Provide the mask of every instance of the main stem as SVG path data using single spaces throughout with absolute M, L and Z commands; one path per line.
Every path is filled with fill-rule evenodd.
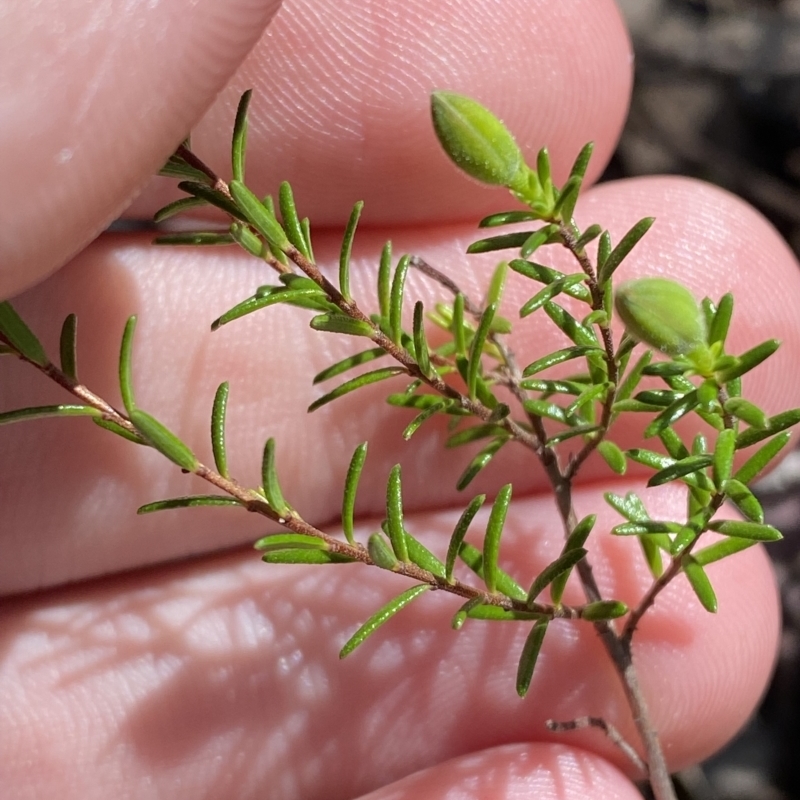
M 620 635 L 611 621 L 595 622 L 595 627 L 618 673 L 636 727 L 645 750 L 649 782 L 656 800 L 677 800 L 659 737 L 653 724 L 648 705 L 641 688 L 633 661 L 630 636 Z M 556 458 L 541 459 L 553 489 L 566 537 L 574 530 L 578 520 L 572 502 L 572 483 L 580 467 L 601 440 L 602 435 L 588 443 L 563 471 Z M 599 286 L 593 266 L 585 253 L 577 245 L 577 240 L 571 228 L 562 222 L 560 230 L 564 243 L 587 276 L 586 282 L 591 292 L 593 310 L 603 309 L 603 289 Z M 602 599 L 591 565 L 585 557 L 576 567 L 588 602 L 594 602 Z M 615 385 L 619 378 L 612 335 L 607 323 L 599 326 L 607 363 L 609 379 Z M 610 423 L 615 391 L 611 390 L 603 405 L 601 422 L 602 432 L 606 431 Z

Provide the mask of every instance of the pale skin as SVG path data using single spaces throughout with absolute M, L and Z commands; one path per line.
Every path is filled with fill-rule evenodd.
M 441 448 L 442 428 L 403 445 L 399 435 L 407 419 L 368 391 L 309 416 L 310 376 L 344 353 L 347 343 L 309 330 L 305 316 L 277 309 L 210 335 L 209 322 L 265 280 L 264 269 L 232 251 L 155 250 L 146 234 L 90 238 L 119 213 L 233 76 L 196 131 L 196 149 L 223 173 L 234 102 L 245 87 L 255 87 L 247 181 L 265 193 L 289 178 L 303 214 L 312 217 L 319 263 L 334 266 L 341 228 L 357 198 L 368 202 L 354 263 L 356 296 L 370 296 L 377 256 L 386 237 L 446 271 L 479 298 L 495 259 L 464 256 L 480 215 L 509 206 L 504 196 L 465 181 L 438 151 L 426 112 L 428 91 L 441 87 L 473 95 L 501 115 L 529 155 L 547 143 L 560 179 L 585 140 L 597 143 L 594 179 L 612 150 L 625 116 L 631 77 L 630 44 L 612 2 L 345 2 L 288 0 L 260 39 L 278 4 L 253 0 L 108 4 L 60 3 L 41 13 L 21 1 L 9 3 L 0 33 L 0 96 L 8 109 L 0 136 L 4 181 L 0 196 L 0 297 L 12 297 L 50 349 L 66 312 L 79 315 L 79 368 L 84 382 L 118 404 L 114 381 L 117 344 L 127 314 L 139 313 L 135 360 L 139 400 L 210 461 L 207 428 L 213 390 L 222 379 L 232 382 L 229 439 L 233 474 L 254 484 L 264 436 L 275 436 L 284 493 L 310 521 L 334 523 L 348 457 L 358 442 L 370 439 L 370 471 L 361 488 L 362 541 L 374 528 L 389 467 L 401 460 L 411 528 L 442 550 L 461 501 L 452 486 L 464 460 Z M 221 798 L 443 798 L 460 792 L 476 798 L 637 798 L 627 761 L 599 732 L 548 735 L 542 722 L 591 714 L 607 718 L 635 741 L 617 678 L 590 626 L 553 625 L 528 699 L 520 701 L 512 685 L 523 629 L 475 622 L 456 634 L 448 626 L 457 602 L 444 596 L 423 597 L 342 664 L 337 649 L 361 621 L 406 583 L 360 567 L 302 570 L 264 566 L 248 546 L 266 526 L 243 512 L 183 511 L 142 518 L 134 510 L 145 501 L 205 490 L 155 454 L 132 446 L 80 420 L 58 420 L 0 429 L 2 529 L 0 636 L 0 785 L 6 798 Z M 624 270 L 681 278 L 700 294 L 733 291 L 738 304 L 730 348 L 777 336 L 785 345 L 750 381 L 751 398 L 771 412 L 800 405 L 797 263 L 774 229 L 741 201 L 708 186 L 677 178 L 651 178 L 588 189 L 577 210 L 580 223 L 601 222 L 617 237 L 644 214 L 658 220 Z M 766 554 L 755 548 L 710 569 L 721 610 L 708 616 L 681 580 L 661 596 L 635 639 L 635 660 L 672 768 L 677 770 L 714 752 L 745 722 L 767 683 L 778 641 L 778 603 Z M 562 534 L 542 477 L 521 451 L 492 468 L 482 489 L 515 480 L 516 491 L 503 549 L 504 564 L 524 582 L 558 553 Z M 602 533 L 618 520 L 599 497 L 611 484 L 600 466 L 589 464 L 575 498 L 579 514 L 601 512 L 592 558 L 603 591 L 633 604 L 649 584 L 637 548 Z M 0 409 L 65 399 L 23 365 L 3 359 Z M 512 343 L 522 361 L 559 345 L 537 316 L 519 326 Z M 166 196 L 160 183 L 150 183 L 127 215 L 147 216 Z M 648 500 L 656 511 L 679 514 L 683 498 L 669 489 Z M 509 308 L 530 296 L 530 287 L 516 281 L 509 289 Z M 442 296 L 415 279 L 423 300 Z M 612 484 L 618 493 L 634 486 L 635 475 Z

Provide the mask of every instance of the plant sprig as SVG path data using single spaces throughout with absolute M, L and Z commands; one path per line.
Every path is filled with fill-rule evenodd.
M 220 177 L 183 142 L 162 169 L 187 196 L 158 211 L 157 221 L 209 204 L 230 218 L 228 232 L 205 230 L 160 236 L 159 244 L 235 245 L 274 268 L 279 282 L 259 287 L 212 323 L 212 330 L 280 303 L 313 312 L 309 325 L 319 332 L 368 340 L 369 346 L 319 372 L 313 383 L 342 380 L 309 405 L 310 412 L 371 385 L 390 381 L 387 401 L 414 414 L 402 435 L 408 440 L 435 417 L 449 418 L 448 447 L 481 446 L 467 461 L 456 488 L 465 490 L 508 444 L 522 445 L 546 471 L 561 519 L 565 542 L 559 555 L 536 575 L 515 577 L 500 568 L 503 532 L 514 486 L 506 484 L 493 499 L 479 548 L 466 540 L 487 497 L 478 494 L 466 506 L 452 532 L 446 554 L 440 559 L 407 529 L 400 466 L 393 467 L 386 480 L 386 516 L 380 529 L 359 542 L 355 524 L 358 488 L 367 455 L 366 442 L 354 451 L 343 490 L 341 538 L 310 525 L 285 497 L 278 478 L 278 444 L 271 438 L 265 443 L 259 484 L 251 488 L 231 477 L 224 431 L 230 386 L 221 383 L 214 400 L 210 430 L 215 469 L 201 463 L 187 443 L 136 403 L 132 368 L 135 316 L 127 322 L 120 351 L 119 382 L 124 409 L 117 409 L 78 381 L 75 316 L 70 314 L 62 329 L 58 367 L 10 303 L 0 303 L 0 355 L 15 355 L 60 385 L 81 403 L 23 408 L 0 413 L 0 425 L 46 416 L 87 416 L 110 432 L 156 450 L 183 470 L 206 480 L 218 493 L 160 500 L 141 507 L 139 513 L 208 505 L 232 505 L 260 514 L 282 528 L 255 543 L 266 563 L 325 565 L 356 562 L 406 576 L 413 584 L 373 614 L 351 637 L 340 652 L 344 658 L 416 598 L 434 589 L 462 598 L 451 625 L 459 630 L 468 619 L 520 621 L 530 626 L 517 671 L 516 688 L 521 697 L 528 691 L 551 619 L 583 620 L 593 624 L 622 680 L 646 757 L 644 762 L 608 721 L 582 717 L 606 731 L 639 768 L 645 767 L 658 800 L 674 798 L 663 752 L 634 669 L 631 646 L 639 622 L 673 580 L 684 574 L 704 609 L 715 612 L 718 602 L 705 567 L 760 542 L 779 540 L 781 534 L 767 523 L 750 485 L 789 442 L 788 428 L 800 422 L 800 408 L 770 416 L 742 396 L 742 377 L 774 353 L 779 343 L 770 339 L 737 356 L 725 350 L 734 304 L 731 294 L 698 303 L 685 287 L 660 277 L 614 283 L 619 269 L 655 220 L 642 218 L 616 243 L 598 223 L 581 230 L 573 216 L 592 150 L 591 143 L 580 151 L 563 186 L 555 186 L 546 148 L 530 167 L 510 133 L 489 111 L 470 99 L 450 92 L 435 92 L 431 104 L 434 127 L 446 154 L 473 179 L 506 187 L 525 208 L 488 215 L 479 225 L 485 229 L 522 224 L 534 227 L 487 236 L 470 245 L 469 252 L 518 251 L 497 265 L 481 302 L 469 297 L 453 279 L 412 253 L 395 258 L 387 242 L 377 269 L 375 314 L 364 312 L 349 283 L 352 246 L 363 204 L 355 204 L 340 247 L 338 283 L 327 278 L 315 260 L 308 220 L 300 217 L 289 183 L 280 184 L 277 206 L 245 183 L 248 91 L 240 102 L 233 131 L 230 182 Z M 591 569 L 589 538 L 596 535 L 594 514 L 578 519 L 572 501 L 572 487 L 584 464 L 596 454 L 616 474 L 624 474 L 630 461 L 652 471 L 647 486 L 678 482 L 686 486 L 686 511 L 679 519 L 653 519 L 639 494 L 606 494 L 606 500 L 624 519 L 610 534 L 637 539 L 653 582 L 634 609 L 601 592 Z M 537 315 L 559 329 L 565 341 L 559 349 L 520 366 L 506 339 L 513 325 L 502 313 L 505 286 L 512 272 L 535 285 L 518 312 L 521 319 Z M 644 437 L 654 446 L 621 449 L 609 436 L 620 416 L 650 414 Z M 442 287 L 447 296 L 432 308 L 406 302 L 408 270 L 416 270 Z M 573 257 L 574 272 L 565 273 L 538 262 L 547 247 L 562 247 Z M 711 428 L 686 442 L 673 426 L 692 414 Z M 573 572 L 582 586 L 586 602 L 567 605 L 561 601 Z M 727 502 L 736 506 L 745 520 L 720 517 Z M 758 450 L 739 466 L 738 452 L 762 442 Z M 426 330 L 426 320 L 441 330 L 435 347 Z M 620 338 L 611 329 L 615 314 L 626 327 Z M 576 721 L 552 724 L 562 731 L 586 726 Z M 702 539 L 709 530 L 724 537 L 709 545 Z M 457 576 L 458 561 L 476 577 Z M 639 388 L 645 377 L 664 385 Z

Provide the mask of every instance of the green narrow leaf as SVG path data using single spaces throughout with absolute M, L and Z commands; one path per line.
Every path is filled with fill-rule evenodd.
M 410 561 L 437 577 L 441 578 L 445 578 L 445 565 L 429 550 L 420 542 L 407 531 L 405 531 L 406 544 Z
M 236 221 L 230 224 L 229 231 L 230 237 L 243 249 L 250 254 L 258 258 L 263 259 L 270 253 L 268 246 L 253 232 L 249 225 Z
M 286 233 L 278 222 L 275 216 L 252 192 L 246 185 L 235 179 L 230 182 L 229 188 L 234 199 L 250 224 L 266 239 L 269 244 L 280 251 L 287 250 L 291 245 Z
M 726 538 L 700 550 L 693 552 L 692 556 L 697 563 L 703 567 L 709 564 L 749 548 L 757 544 L 758 541 L 739 538 Z
M 754 522 L 734 520 L 713 520 L 708 525 L 709 529 L 713 530 L 728 536 L 766 542 L 782 540 L 783 536 L 777 529 L 770 525 Z
M 540 308 L 546 303 L 569 287 L 584 282 L 585 277 L 582 273 L 577 275 L 568 275 L 546 286 L 530 299 L 520 308 L 519 313 L 520 318 L 525 318 Z
M 764 342 L 749 350 L 737 357 L 737 363 L 733 366 L 727 369 L 721 370 L 718 375 L 718 378 L 721 383 L 726 383 L 735 379 L 743 375 L 753 369 L 773 354 L 780 347 L 780 342 L 775 339 L 771 339 Z
M 525 367 L 522 373 L 522 377 L 529 377 L 552 366 L 577 358 L 590 354 L 602 354 L 603 351 L 596 347 L 586 346 L 571 346 L 557 351 L 535 361 Z
M 123 334 L 121 345 L 119 363 L 119 375 L 120 391 L 124 406 L 129 416 L 135 407 L 135 403 L 132 376 L 132 357 L 133 339 L 137 318 L 133 314 L 127 320 Z
M 598 269 L 602 269 L 610 254 L 612 249 L 612 242 L 609 232 L 606 230 L 601 233 L 598 245 L 597 265 Z
M 191 449 L 164 425 L 148 413 L 132 406 L 128 412 L 131 421 L 146 442 L 184 470 L 194 472 L 197 468 L 198 462 Z
M 584 346 L 599 347 L 598 339 L 590 329 L 586 328 L 563 308 L 552 301 L 548 301 L 543 306 L 546 313 L 553 321 L 575 344 Z
M 429 584 L 421 584 L 412 587 L 393 599 L 373 615 L 357 630 L 340 651 L 339 657 L 343 659 L 357 648 L 366 639 L 393 616 L 417 597 L 430 588 Z
M 713 480 L 716 487 L 721 490 L 722 487 L 731 476 L 735 451 L 736 433 L 731 427 L 720 432 L 717 438 L 714 452 L 712 465 L 713 473 Z
M 581 618 L 586 621 L 604 621 L 618 618 L 624 615 L 628 612 L 628 606 L 621 601 L 609 600 L 592 602 L 584 606 L 581 613 Z
M 693 455 L 675 462 L 659 471 L 649 479 L 647 484 L 649 487 L 661 485 L 677 478 L 684 478 L 698 472 L 711 464 L 713 459 L 711 455 Z
M 317 315 L 310 320 L 310 327 L 315 330 L 369 338 L 375 333 L 374 329 L 368 322 L 360 320 L 354 319 L 348 316 L 334 312 Z
M 465 602 L 451 620 L 451 627 L 456 631 L 460 630 L 468 617 L 471 610 L 482 603 L 482 597 L 473 597 Z
M 476 241 L 469 245 L 466 251 L 469 254 L 475 254 L 491 252 L 507 249 L 516 249 L 521 248 L 536 231 L 525 231 L 521 232 L 508 233 Z
M 613 273 L 650 228 L 655 221 L 654 217 L 646 217 L 637 222 L 623 237 L 618 244 L 608 255 L 604 260 L 598 274 L 598 283 L 602 286 L 610 279 Z
M 462 513 L 455 527 L 450 540 L 446 557 L 445 570 L 445 578 L 449 583 L 453 583 L 453 572 L 456 560 L 469 527 L 475 516 L 482 506 L 486 498 L 485 494 L 480 494 L 473 498 L 472 500 Z
M 592 141 L 584 145 L 576 158 L 570 172 L 570 177 L 576 177 L 582 180 L 585 174 L 593 152 L 594 144 Z
M 468 486 L 481 470 L 485 468 L 496 454 L 508 441 L 508 437 L 498 437 L 479 452 L 472 460 L 459 478 L 456 487 L 459 492 Z
M 718 605 L 716 596 L 710 581 L 702 565 L 691 554 L 687 554 L 682 557 L 682 568 L 691 586 L 703 607 L 708 611 L 712 613 L 716 613 Z
M 725 412 L 743 421 L 753 427 L 761 430 L 768 428 L 768 419 L 766 414 L 759 408 L 753 404 L 739 397 L 735 397 L 727 400 L 723 406 Z
M 201 495 L 197 496 L 189 496 L 173 498 L 166 500 L 153 502 L 143 505 L 137 509 L 137 514 L 142 515 L 164 510 L 192 507 L 221 506 L 241 506 L 240 502 L 232 497 L 221 495 Z
M 722 488 L 727 496 L 741 512 L 743 515 L 753 522 L 760 523 L 764 523 L 764 514 L 762 506 L 756 497 L 744 484 L 737 480 L 732 478 L 726 482 Z
M 523 210 L 513 211 L 501 212 L 484 217 L 478 224 L 478 228 L 483 228 L 496 227 L 523 222 L 540 219 L 540 216 L 534 211 Z
M 225 429 L 226 421 L 227 404 L 229 393 L 229 382 L 224 382 L 219 385 L 213 402 L 211 420 L 211 436 L 212 450 L 216 468 L 219 474 L 226 479 L 230 477 L 228 469 L 226 446 L 226 433 Z
M 584 558 L 588 551 L 581 547 L 565 551 L 553 562 L 546 567 L 534 580 L 528 593 L 527 602 L 529 607 L 535 603 L 540 593 L 557 578 L 568 574 L 576 564 Z
M 397 566 L 398 562 L 390 546 L 382 535 L 378 533 L 373 533 L 368 540 L 368 552 L 372 560 L 375 564 L 383 569 L 392 570 Z
M 202 246 L 231 245 L 236 243 L 234 239 L 230 234 L 214 232 L 197 231 L 195 232 L 182 232 L 166 234 L 157 237 L 153 240 L 153 244 L 163 246 Z
M 497 309 L 496 305 L 491 304 L 482 313 L 477 330 L 470 345 L 466 384 L 470 398 L 475 400 L 477 384 L 485 342 L 489 332 L 491 324 Z
M 683 526 L 679 523 L 675 522 L 648 519 L 634 522 L 623 523 L 616 526 L 611 530 L 612 535 L 621 536 L 644 536 L 654 534 L 671 534 L 678 533 Z
M 354 511 L 358 485 L 367 454 L 368 444 L 364 442 L 358 446 L 354 452 L 349 465 L 345 481 L 342 505 L 342 529 L 349 544 L 354 544 Z
M 234 219 L 244 220 L 242 212 L 237 206 L 227 195 L 203 182 L 187 181 L 183 181 L 178 184 L 178 189 L 194 197 L 202 199 L 205 202 L 221 210 Z
M 536 621 L 528 635 L 522 651 L 518 667 L 516 681 L 516 689 L 519 696 L 524 697 L 528 692 L 535 667 L 547 629 L 549 620 L 545 618 Z
M 49 363 L 46 353 L 38 339 L 8 301 L 0 302 L 0 334 L 14 349 L 31 362 L 43 367 Z
M 391 241 L 387 241 L 382 250 L 379 265 L 377 285 L 380 315 L 383 318 L 388 319 L 390 311 L 391 295 L 391 276 L 392 254 L 392 246 Z
M 672 428 L 667 428 L 659 432 L 659 437 L 664 445 L 669 455 L 676 460 L 682 460 L 691 454 L 677 432 Z
M 460 446 L 489 437 L 507 435 L 506 431 L 502 426 L 491 423 L 476 425 L 458 431 L 449 437 L 444 445 L 448 448 L 451 448 Z
M 310 221 L 308 217 L 301 219 L 301 229 L 308 253 L 309 253 L 308 259 L 313 262 L 315 260 L 313 248 L 312 246 Z
M 407 441 L 420 428 L 422 424 L 437 413 L 444 411 L 447 407 L 448 403 L 445 399 L 440 401 L 421 411 L 404 430 L 402 434 L 403 439 Z
M 104 419 L 99 417 L 92 417 L 92 421 L 100 427 L 117 435 L 127 440 L 140 445 L 147 445 L 146 441 L 140 436 L 119 425 L 111 420 Z
M 245 158 L 248 124 L 247 113 L 253 90 L 249 89 L 242 94 L 238 104 L 234 125 L 232 139 L 232 176 L 235 180 L 244 181 L 245 165 Z
M 497 572 L 497 589 L 499 593 L 513 599 L 525 603 L 528 593 L 510 576 L 498 567 Z M 462 560 L 474 573 L 484 580 L 483 555 L 481 551 L 464 541 L 459 549 L 459 555 Z M 504 619 L 536 619 L 539 615 L 535 612 L 521 612 L 523 616 L 515 617 L 512 612 L 511 616 L 500 616 Z M 489 618 L 471 614 L 477 618 Z M 491 608 L 499 609 L 498 605 Z M 534 613 L 533 617 L 528 615 Z
M 572 222 L 574 210 L 580 191 L 582 183 L 582 178 L 574 175 L 569 177 L 567 181 L 563 186 L 554 207 L 554 213 L 561 219 L 568 223 Z
M 278 202 L 284 230 L 289 240 L 306 258 L 310 258 L 303 230 L 301 225 L 291 187 L 287 181 L 283 181 L 279 188 Z
M 421 370 L 424 375 L 429 375 L 431 369 L 428 346 L 423 326 L 423 318 L 424 310 L 422 301 L 417 301 L 414 308 L 413 327 L 413 336 L 415 353 L 417 362 Z
M 265 443 L 262 460 L 262 486 L 267 503 L 281 517 L 287 516 L 292 509 L 284 498 L 279 483 L 275 466 L 275 440 L 269 437 Z
M 692 411 L 699 405 L 699 398 L 696 390 L 686 393 L 656 416 L 654 420 L 646 427 L 643 435 L 645 439 L 656 435 L 666 428 L 671 426 L 679 419 Z
M 327 542 L 319 537 L 306 534 L 301 534 L 293 532 L 285 532 L 281 533 L 272 533 L 265 536 L 256 541 L 253 547 L 258 550 L 266 552 L 275 550 L 296 549 L 328 550 L 328 546 Z
M 800 408 L 795 408 L 778 414 L 769 418 L 767 427 L 763 429 L 758 429 L 750 428 L 738 434 L 736 445 L 737 449 L 742 449 L 772 436 L 773 434 L 778 433 L 800 422 Z M 749 483 L 737 475 L 736 477 L 744 483 Z
M 652 351 L 647 349 L 628 372 L 619 386 L 616 395 L 617 402 L 629 399 L 636 389 L 646 369 L 650 363 L 652 356 Z
M 492 604 L 477 603 L 476 605 L 470 607 L 466 614 L 467 618 L 494 621 L 536 621 L 542 618 L 541 612 L 522 611 L 514 609 L 506 609 L 500 606 Z
M 585 543 L 596 521 L 596 515 L 592 513 L 578 522 L 568 537 L 561 554 L 565 554 L 572 551 L 582 550 Z M 565 588 L 571 573 L 571 568 L 554 577 L 550 585 L 551 601 L 558 606 L 561 602 Z
M 600 442 L 597 448 L 598 452 L 613 472 L 620 475 L 624 475 L 627 468 L 627 462 L 624 452 L 613 442 L 607 439 Z
M 394 343 L 400 345 L 402 333 L 402 308 L 403 304 L 405 283 L 410 261 L 410 256 L 405 253 L 400 259 L 396 268 L 392 282 L 389 307 L 389 321 L 390 335 Z
M 269 292 L 265 287 L 261 287 L 257 294 L 241 302 L 215 320 L 210 327 L 214 331 L 235 320 L 270 306 L 282 303 L 317 310 L 326 310 L 332 307 L 323 291 L 318 288 L 269 287 Z M 325 318 L 338 316 L 334 314 L 318 315 Z M 320 326 L 319 330 L 328 330 Z M 350 317 L 343 317 L 349 321 Z M 312 320 L 312 327 L 316 327 Z
M 358 389 L 390 378 L 400 374 L 407 374 L 405 368 L 401 367 L 386 367 L 365 373 L 338 386 L 327 394 L 319 398 L 308 407 L 308 411 L 312 412 L 332 401 Z
M 521 258 L 526 259 L 533 254 L 542 246 L 550 242 L 553 237 L 558 234 L 558 226 L 551 224 L 543 227 L 531 233 L 521 246 L 520 251 Z
M 508 264 L 512 269 L 525 277 L 545 284 L 549 284 L 557 280 L 563 279 L 567 275 L 559 271 L 541 264 L 520 259 L 514 259 Z M 564 287 L 564 294 L 590 304 L 592 303 L 591 293 L 585 283 L 577 283 Z
M 592 224 L 583 231 L 576 243 L 576 248 L 582 250 L 591 242 L 599 236 L 600 236 L 603 230 L 598 224 Z
M 464 312 L 465 298 L 463 294 L 457 293 L 454 299 L 453 306 L 453 313 L 451 331 L 453 335 L 457 355 L 465 356 L 467 352 L 465 329 Z
M 0 413 L 0 425 L 10 424 L 19 421 L 52 417 L 83 416 L 89 416 L 99 420 L 101 412 L 89 406 L 61 404 L 63 405 L 53 405 L 22 408 L 6 412 Z
M 157 174 L 163 177 L 171 178 L 181 180 L 189 180 L 197 182 L 208 182 L 209 178 L 205 173 L 189 165 L 186 161 L 174 154 L 173 154 L 160 170 Z
M 387 532 L 395 555 L 400 561 L 409 562 L 408 552 L 403 523 L 403 511 L 401 477 L 401 469 L 399 464 L 392 467 L 387 484 L 386 503 L 387 525 Z
M 71 313 L 65 319 L 61 329 L 60 340 L 60 357 L 61 371 L 77 382 L 77 352 L 76 348 L 77 340 L 77 318 L 75 314 Z
M 294 548 L 270 550 L 262 555 L 262 561 L 274 564 L 295 564 L 310 565 L 351 563 L 356 560 L 343 554 L 317 549 L 292 547 Z
M 737 481 L 745 485 L 750 484 L 761 472 L 777 455 L 788 443 L 791 437 L 791 433 L 787 431 L 777 435 L 761 448 L 742 465 L 732 477 Z
M 364 201 L 357 201 L 353 208 L 346 227 L 341 246 L 339 264 L 339 290 L 345 299 L 350 300 L 351 296 L 350 292 L 349 271 L 354 236 L 364 205 Z
M 494 304 L 499 306 L 503 293 L 508 273 L 508 261 L 499 262 L 494 271 L 491 279 L 485 300 L 484 305 L 489 305 Z
M 734 300 L 732 293 L 726 293 L 720 300 L 709 327 L 708 339 L 707 340 L 709 345 L 719 342 L 724 345 L 727 335 L 732 315 Z
M 497 586 L 497 576 L 500 541 L 512 493 L 512 484 L 506 484 L 500 490 L 493 503 L 488 522 L 484 539 L 483 556 L 484 581 L 490 593 L 495 593 Z
M 373 348 L 348 357 L 334 364 L 318 373 L 313 379 L 313 384 L 315 385 L 357 367 L 387 355 L 386 351 L 381 348 Z

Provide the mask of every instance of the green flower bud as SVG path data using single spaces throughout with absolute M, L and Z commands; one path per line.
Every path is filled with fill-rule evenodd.
M 688 289 L 679 283 L 661 277 L 647 277 L 623 282 L 615 291 L 615 307 L 629 334 L 635 339 L 673 357 L 690 354 L 695 351 L 706 349 L 706 331 L 704 318 L 696 300 Z
M 486 184 L 504 186 L 519 191 L 527 186 L 527 169 L 520 150 L 512 136 L 503 123 L 484 107 L 472 99 L 452 92 L 438 91 L 431 95 L 431 109 L 434 128 L 440 143 L 447 154 L 456 165 L 470 176 Z

